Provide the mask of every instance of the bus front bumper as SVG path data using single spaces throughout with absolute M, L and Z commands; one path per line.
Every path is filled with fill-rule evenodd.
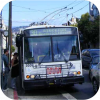
M 26 90 L 29 90 L 34 88 L 43 87 L 56 86 L 60 86 L 72 84 L 82 84 L 84 81 L 84 76 L 79 76 L 75 77 L 69 77 L 55 78 L 42 79 L 32 80 L 26 80 L 23 82 L 23 86 L 25 87 L 22 87 Z

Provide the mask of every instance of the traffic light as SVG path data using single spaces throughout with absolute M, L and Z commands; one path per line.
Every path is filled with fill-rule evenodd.
M 16 45 L 17 47 L 21 46 L 21 42 L 22 38 L 21 35 L 18 34 L 16 38 Z

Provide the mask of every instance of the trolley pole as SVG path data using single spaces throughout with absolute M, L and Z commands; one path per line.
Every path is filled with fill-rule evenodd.
M 66 14 L 67 20 L 67 27 L 68 25 L 68 14 Z
M 12 2 L 13 1 L 9 2 L 9 21 L 8 26 L 9 24 L 8 35 L 8 42 L 9 54 L 9 58 L 10 66 L 11 68 L 11 56 L 12 50 L 11 52 L 12 40 Z

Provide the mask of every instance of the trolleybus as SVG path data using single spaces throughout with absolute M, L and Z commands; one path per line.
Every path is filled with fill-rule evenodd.
M 21 34 L 17 35 L 16 40 L 16 46 L 18 47 L 20 71 L 20 79 L 22 88 L 26 90 L 32 89 L 38 87 L 42 87 L 59 86 L 66 85 L 71 84 L 69 85 L 78 84 L 82 84 L 84 81 L 84 77 L 82 71 L 82 67 L 81 54 L 79 37 L 78 30 L 76 27 L 67 26 L 63 26 L 45 25 L 41 25 L 39 26 L 32 26 L 25 29 L 23 31 Z

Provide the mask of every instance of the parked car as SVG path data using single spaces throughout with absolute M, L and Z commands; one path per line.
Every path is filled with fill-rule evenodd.
M 93 87 L 93 89 L 95 93 L 98 91 L 100 82 L 99 78 L 100 76 L 100 56 L 96 56 L 94 57 L 89 70 L 89 78 L 91 79 Z
M 100 54 L 100 49 L 86 49 L 82 50 L 82 66 L 85 67 L 89 67 L 91 62 L 93 58 L 93 57 Z
M 92 72 L 97 65 L 100 61 L 100 55 L 98 56 L 94 56 L 91 62 L 89 69 L 89 79 L 92 80 L 93 73 Z

